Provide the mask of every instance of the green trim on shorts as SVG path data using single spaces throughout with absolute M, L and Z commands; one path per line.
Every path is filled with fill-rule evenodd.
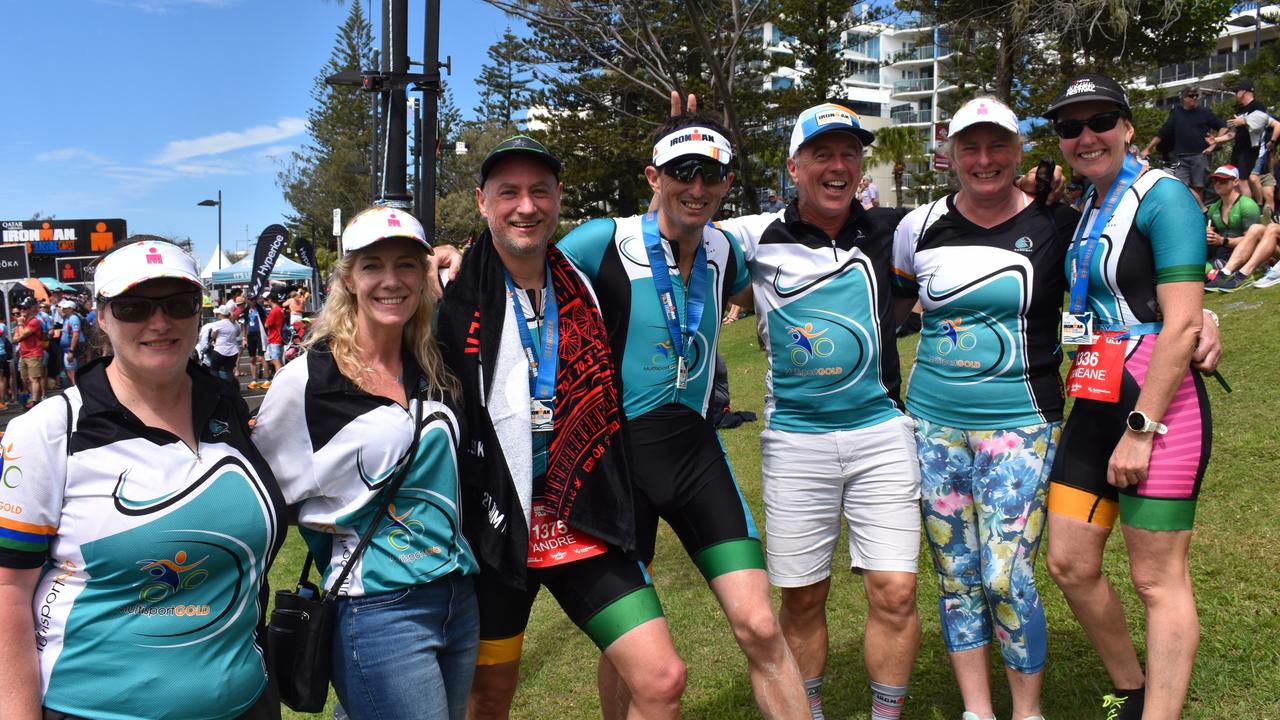
M 1121 524 L 1140 529 L 1155 531 L 1183 531 L 1193 529 L 1197 504 L 1195 499 L 1178 499 L 1143 497 L 1120 493 L 1118 497 L 1119 503 L 1119 516 Z
M 705 548 L 694 557 L 693 561 L 707 581 L 734 571 L 748 569 L 766 570 L 761 541 L 757 538 L 737 538 L 718 543 Z
M 644 623 L 665 616 L 653 585 L 647 585 L 625 594 L 611 602 L 584 622 L 581 628 L 602 652 L 624 634 Z

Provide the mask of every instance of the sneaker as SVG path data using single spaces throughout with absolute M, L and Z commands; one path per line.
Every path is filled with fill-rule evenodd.
M 265 390 L 269 389 L 271 386 L 271 381 L 264 381 L 258 384 L 258 389 Z
M 1139 690 L 1127 691 L 1123 694 L 1108 694 L 1103 697 L 1103 709 L 1105 713 L 1105 720 L 1141 720 L 1143 712 L 1145 697 L 1144 688 Z
M 1241 271 L 1235 271 L 1211 289 L 1217 292 L 1230 293 L 1253 284 L 1254 282 L 1253 277 L 1244 275 Z
M 254 390 L 259 389 L 260 383 L 256 381 L 252 381 L 246 384 L 246 388 L 250 390 Z
M 974 713 L 966 711 L 962 715 L 962 720 L 995 720 L 994 716 L 985 719 Z
M 1206 276 L 1205 291 L 1210 292 L 1216 292 L 1221 283 L 1226 280 L 1229 274 L 1216 270 L 1212 270 Z
M 1254 284 L 1254 288 L 1265 288 L 1280 284 L 1280 262 L 1273 266 L 1258 280 Z

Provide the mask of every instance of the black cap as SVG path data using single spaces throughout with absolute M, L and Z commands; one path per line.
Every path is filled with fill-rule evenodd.
M 1180 94 L 1181 97 L 1198 96 L 1199 92 L 1197 88 L 1189 86 L 1183 89 Z
M 1073 78 L 1065 84 L 1050 106 L 1041 116 L 1054 121 L 1062 108 L 1068 105 L 1088 101 L 1102 101 L 1118 104 L 1126 117 L 1131 117 L 1131 110 L 1127 96 L 1122 86 L 1107 76 L 1095 73 L 1085 73 Z
M 1248 78 L 1239 78 L 1233 88 L 1233 92 L 1245 91 L 1252 92 L 1254 91 L 1254 86 L 1252 80 Z
M 37 307 L 38 303 L 36 298 L 33 296 L 29 296 L 22 300 L 19 304 L 19 308 L 24 309 L 28 309 L 32 308 Z
M 525 155 L 541 161 L 550 169 L 558 180 L 562 167 L 561 162 L 540 143 L 536 140 L 526 135 L 516 135 L 501 142 L 489 152 L 482 164 L 480 172 L 480 184 L 482 188 L 491 171 L 500 161 L 516 155 Z

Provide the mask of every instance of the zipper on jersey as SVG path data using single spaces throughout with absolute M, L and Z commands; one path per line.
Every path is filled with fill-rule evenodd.
M 833 260 L 839 261 L 837 244 L 835 239 L 831 239 L 830 242 L 833 253 Z

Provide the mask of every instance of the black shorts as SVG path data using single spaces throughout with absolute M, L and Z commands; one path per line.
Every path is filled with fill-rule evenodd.
M 263 354 L 263 350 L 261 342 L 261 336 L 259 332 L 251 331 L 247 334 L 246 345 L 247 357 L 252 358 L 260 358 Z
M 676 533 L 688 554 L 707 580 L 740 569 L 765 569 L 763 554 L 757 529 L 737 485 L 715 428 L 703 417 L 684 405 L 670 404 L 658 408 L 628 422 L 626 431 L 634 490 L 637 546 L 646 565 L 651 564 L 655 551 L 658 518 L 664 518 Z
M 238 358 L 238 353 L 233 355 L 223 355 L 215 351 L 211 350 L 208 355 L 210 364 L 210 369 L 215 372 L 223 371 L 232 372 L 236 366 Z
M 662 616 L 662 611 L 649 577 L 641 564 L 616 548 L 610 547 L 606 553 L 572 563 L 546 568 L 529 568 L 526 577 L 526 590 L 522 591 L 503 583 L 490 572 L 480 573 L 475 583 L 480 619 L 480 638 L 479 665 L 493 665 L 518 660 L 533 603 L 541 587 L 546 586 L 565 613 L 602 651 L 621 635 L 647 621 Z
M 1241 147 L 1239 144 L 1233 145 L 1231 156 L 1231 163 L 1238 168 L 1242 179 L 1247 179 L 1247 178 L 1256 164 L 1261 148 L 1259 147 L 1247 146 Z

